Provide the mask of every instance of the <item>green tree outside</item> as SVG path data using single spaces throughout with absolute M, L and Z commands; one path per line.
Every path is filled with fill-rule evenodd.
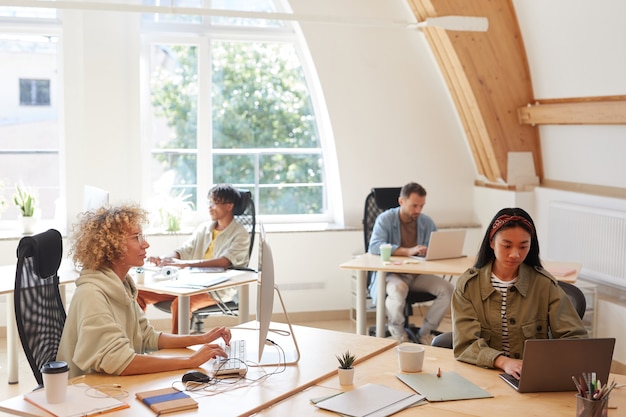
M 212 90 L 212 148 L 218 152 L 213 153 L 213 179 L 214 183 L 225 182 L 252 189 L 257 187 L 257 212 L 263 214 L 318 214 L 324 211 L 324 169 L 316 120 L 306 82 L 294 46 L 288 43 L 260 42 L 214 41 L 211 50 Z M 197 149 L 197 124 L 198 70 L 197 47 L 183 45 L 159 46 L 166 48 L 174 63 L 152 75 L 152 104 L 156 115 L 164 118 L 174 135 L 158 145 L 163 152 L 155 153 L 155 159 L 163 169 L 174 169 L 178 173 L 176 185 L 194 196 L 198 173 L 195 152 L 188 152 Z

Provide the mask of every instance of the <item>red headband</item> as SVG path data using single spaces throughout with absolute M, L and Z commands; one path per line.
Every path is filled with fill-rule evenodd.
M 531 235 L 535 234 L 535 230 L 532 224 L 525 218 L 521 216 L 516 215 L 510 216 L 512 215 L 500 215 L 494 222 L 491 229 L 489 236 L 489 240 L 492 240 L 496 233 L 506 224 L 512 221 L 519 221 L 525 225 L 531 231 Z

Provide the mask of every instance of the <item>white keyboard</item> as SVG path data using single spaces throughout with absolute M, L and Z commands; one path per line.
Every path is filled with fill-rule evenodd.
M 213 364 L 213 375 L 219 375 L 234 374 L 245 375 L 247 370 L 246 361 L 246 347 L 245 340 L 230 340 L 230 346 L 225 346 L 224 342 L 219 343 L 229 357 L 227 358 L 217 358 Z

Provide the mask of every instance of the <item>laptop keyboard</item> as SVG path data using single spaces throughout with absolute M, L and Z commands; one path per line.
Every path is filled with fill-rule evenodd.
M 247 354 L 245 340 L 230 340 L 230 346 L 226 346 L 223 342 L 219 343 L 229 357 L 225 358 L 217 358 L 213 364 L 213 371 L 214 375 L 237 374 L 244 375 L 247 370 L 246 361 Z
M 520 388 L 519 387 L 519 380 L 514 377 L 511 375 L 505 373 L 501 373 L 499 376 L 508 383 L 516 389 Z

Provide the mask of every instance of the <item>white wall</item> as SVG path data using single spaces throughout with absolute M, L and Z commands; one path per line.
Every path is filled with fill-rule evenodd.
M 471 193 L 475 170 L 464 135 L 448 91 L 425 39 L 419 31 L 410 31 L 399 25 L 377 27 L 362 25 L 315 23 L 302 23 L 302 28 L 318 73 L 328 108 L 336 144 L 346 225 L 360 226 L 364 197 L 373 186 L 398 186 L 412 180 L 419 182 L 429 191 L 426 210 L 439 222 L 470 222 L 474 220 L 471 204 Z M 340 2 L 320 1 L 292 0 L 291 4 L 295 13 L 321 15 L 355 21 L 374 18 L 385 22 L 415 20 L 403 1 L 369 1 L 349 0 Z
M 626 14 L 626 3 L 622 0 L 514 0 L 529 63 L 535 99 L 549 99 L 621 95 L 626 94 L 626 28 L 622 19 Z M 626 125 L 614 126 L 543 126 L 539 128 L 541 141 L 545 178 L 561 181 L 626 188 L 626 166 L 623 162 L 623 157 L 626 153 Z

